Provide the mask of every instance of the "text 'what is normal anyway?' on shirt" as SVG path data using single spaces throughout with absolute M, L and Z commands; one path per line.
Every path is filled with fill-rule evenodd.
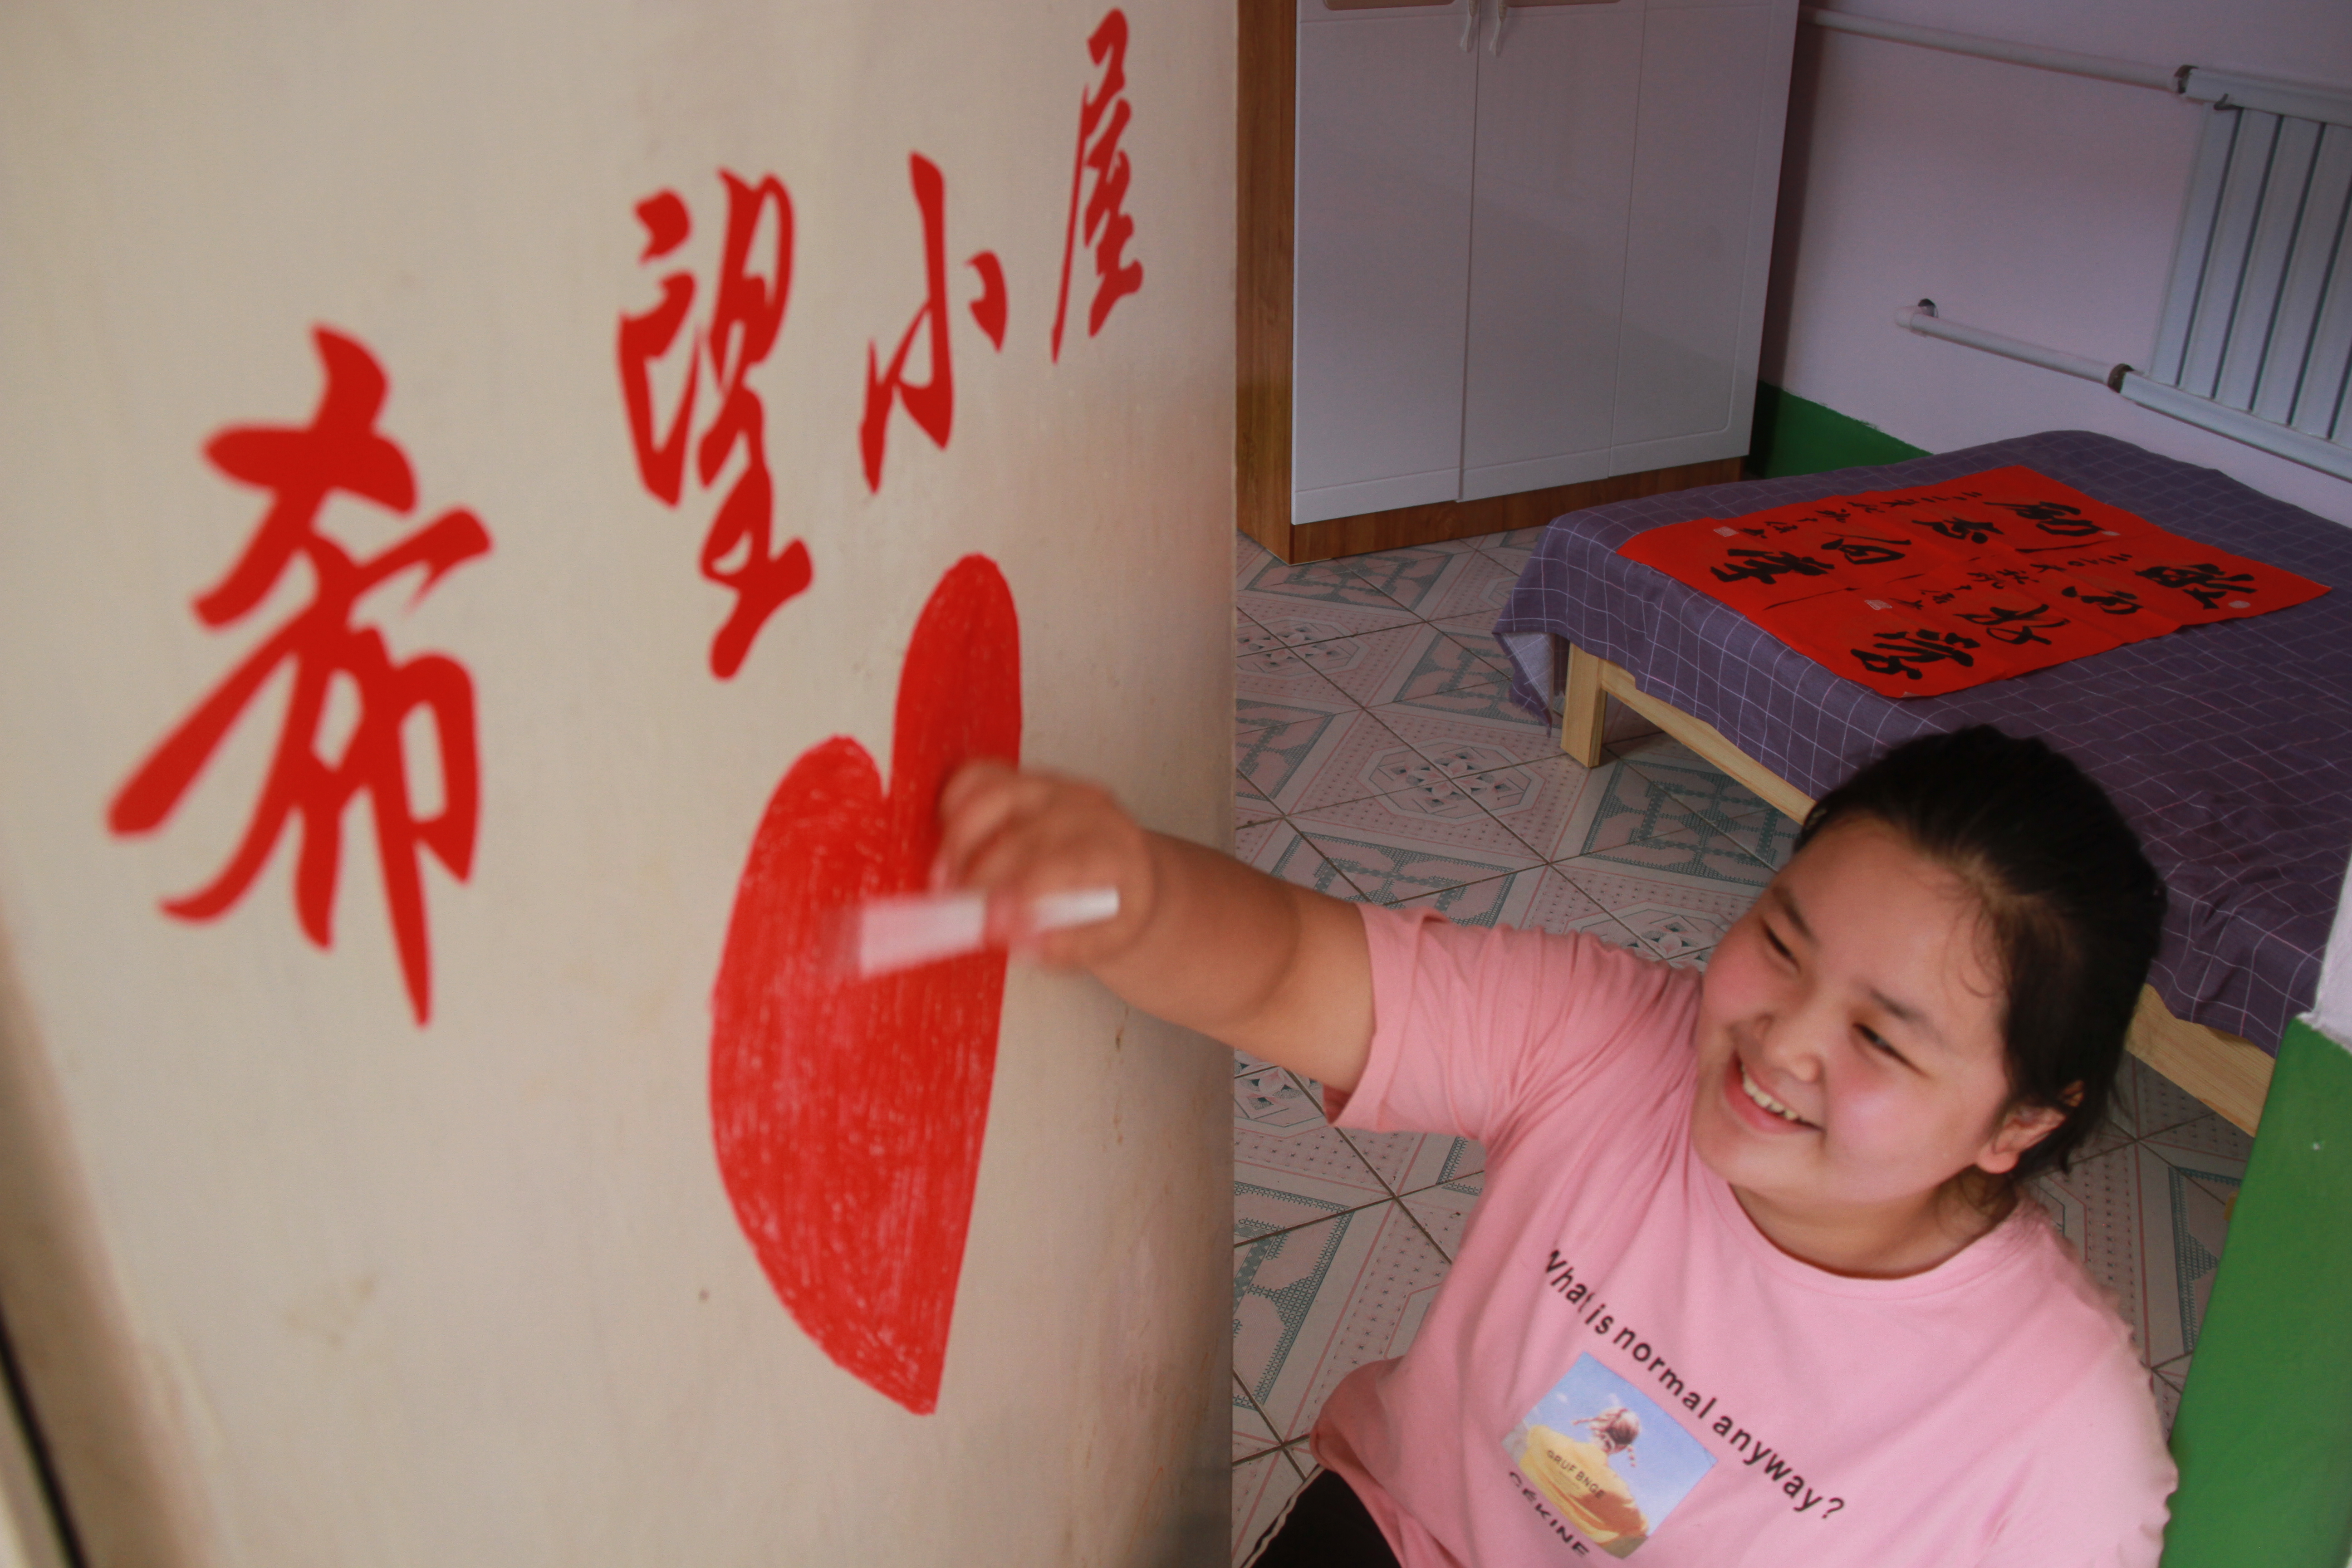
M 1785 1454 L 1740 1425 L 1731 1411 L 1717 1411 L 1718 1397 L 1694 1384 L 1630 1322 L 1620 1321 L 1594 1282 L 1580 1278 L 1572 1263 L 1554 1249 L 1543 1268 L 1547 1287 L 1611 1351 L 1629 1359 L 1642 1375 L 1637 1383 L 1586 1352 L 1503 1440 L 1507 1456 L 1573 1523 L 1613 1555 L 1623 1556 L 1642 1543 L 1718 1460 L 1702 1433 L 1731 1449 L 1740 1468 L 1780 1489 L 1793 1511 L 1828 1520 L 1844 1510 L 1846 1500 L 1811 1487 Z

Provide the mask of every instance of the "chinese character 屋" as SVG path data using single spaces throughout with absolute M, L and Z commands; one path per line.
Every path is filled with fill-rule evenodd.
M 1123 208 L 1131 176 L 1130 160 L 1119 143 L 1132 114 L 1125 92 L 1124 61 L 1129 29 L 1123 11 L 1114 8 L 1106 14 L 1088 41 L 1089 57 L 1103 73 L 1094 90 L 1082 92 L 1059 296 L 1051 337 L 1051 359 L 1058 362 L 1067 311 L 1074 257 L 1080 240 L 1091 247 L 1096 284 L 1087 314 L 1088 336 L 1097 335 L 1118 299 L 1139 292 L 1143 280 L 1142 264 L 1124 257 L 1136 226 Z

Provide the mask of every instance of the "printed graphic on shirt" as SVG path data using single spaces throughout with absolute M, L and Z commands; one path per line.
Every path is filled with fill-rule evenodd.
M 1521 1476 L 1555 1506 L 1562 1519 L 1612 1555 L 1623 1559 L 1643 1544 L 1716 1462 L 1696 1437 L 1643 1392 L 1587 1353 L 1526 1415 L 1503 1441 L 1504 1452 Z

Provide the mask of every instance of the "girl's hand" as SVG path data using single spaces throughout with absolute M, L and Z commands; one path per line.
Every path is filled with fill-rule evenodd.
M 950 780 L 941 798 L 942 844 L 930 874 L 933 887 L 968 888 L 989 894 L 989 933 L 1015 952 L 1050 967 L 1094 966 L 1115 958 L 1133 946 L 1151 921 L 1158 887 L 1152 840 L 1107 790 L 1084 781 L 1045 772 L 1023 773 L 997 761 L 969 763 Z M 1108 921 L 1042 933 L 1032 929 L 1031 902 L 1043 894 L 1115 887 L 1119 896 L 1119 912 Z
M 973 762 L 955 773 L 941 798 L 942 845 L 932 872 L 935 885 L 985 890 L 992 936 L 1049 966 L 1084 966 L 1124 999 L 1147 1011 L 1345 1090 L 1359 1082 L 1368 1055 L 1373 1021 L 1370 958 L 1360 915 L 1348 904 L 1269 877 L 1203 847 L 1146 832 L 1103 788 L 1061 775 L 1017 771 L 1001 763 Z M 1099 924 L 1049 932 L 1033 930 L 1028 908 L 1038 896 L 1104 887 L 1118 889 L 1120 912 Z

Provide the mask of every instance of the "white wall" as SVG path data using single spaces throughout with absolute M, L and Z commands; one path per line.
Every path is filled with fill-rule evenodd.
M 1891 321 L 1895 308 L 1928 297 L 1952 320 L 2106 361 L 2145 364 L 2151 351 L 2203 109 L 2158 92 L 1801 26 L 1761 379 L 1936 451 L 2051 428 L 2090 428 L 2229 473 L 2260 490 L 2352 524 L 2352 485 L 2137 407 L 2094 384 L 1902 331 Z M 1830 9 L 2170 68 L 2191 63 L 2352 87 L 2352 8 L 2313 0 L 1832 0 Z
M 1005 991 L 982 1151 L 936 1414 L 918 1415 L 842 1369 L 786 1310 L 737 1221 L 712 1151 L 709 998 L 747 852 L 778 779 L 827 736 L 851 736 L 889 771 L 901 656 L 932 585 L 969 552 L 997 562 L 1020 609 L 1026 760 L 1105 777 L 1152 824 L 1213 842 L 1229 830 L 1234 16 L 1181 0 L 1128 0 L 1131 248 L 1145 280 L 1090 338 L 1085 252 L 1059 363 L 1048 357 L 1089 38 L 1107 0 L 931 0 L 884 8 L 815 0 L 215 1 L 21 0 L 0 12 L 0 1283 L 94 1563 L 279 1565 L 1144 1563 L 1223 1541 L 1230 1172 L 1223 1053 L 1128 1012 L 1092 983 L 1015 970 Z M 364 342 L 392 383 L 377 427 L 406 451 L 420 493 L 409 517 L 338 498 L 320 526 L 365 553 L 452 505 L 473 509 L 496 543 L 416 598 L 412 577 L 363 604 L 399 658 L 443 651 L 469 670 L 478 710 L 483 806 L 470 877 L 425 865 L 434 1002 L 421 1027 L 401 986 L 365 804 L 345 813 L 332 947 L 308 942 L 294 923 L 290 840 L 235 908 L 194 923 L 157 909 L 219 868 L 255 799 L 283 699 L 268 693 L 160 830 L 110 834 L 107 804 L 154 745 L 309 595 L 299 567 L 249 618 L 209 629 L 190 610 L 255 533 L 264 500 L 205 458 L 223 426 L 303 424 L 320 393 L 314 322 Z M 666 508 L 638 481 L 614 364 L 617 321 L 659 297 L 634 205 L 666 186 L 689 200 L 704 289 L 723 224 L 719 169 L 782 179 L 797 212 L 794 281 L 781 338 L 757 370 L 780 539 L 806 540 L 815 583 L 774 615 L 731 681 L 705 660 L 729 600 L 696 567 L 716 491 Z M 924 296 L 910 152 L 945 174 L 957 403 L 944 451 L 895 414 L 879 493 L 866 485 L 857 444 L 869 342 L 887 356 Z M 1002 258 L 1011 311 L 1002 353 L 967 313 L 983 247 Z

